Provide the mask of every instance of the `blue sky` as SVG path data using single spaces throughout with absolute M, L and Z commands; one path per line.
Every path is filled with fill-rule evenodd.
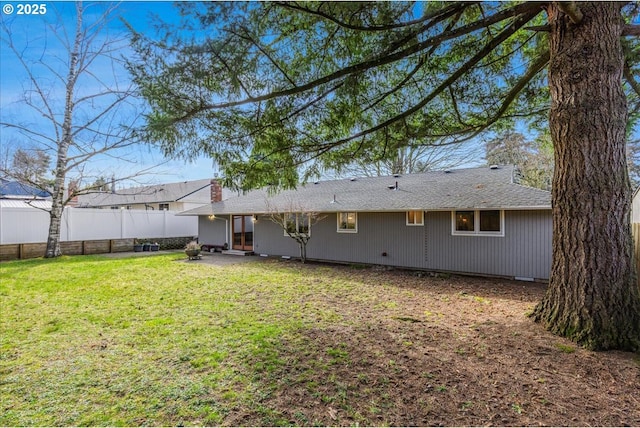
M 14 43 L 25 58 L 29 59 L 32 72 L 51 92 L 53 98 L 62 98 L 63 89 L 60 84 L 54 85 L 55 80 L 51 75 L 51 70 L 65 74 L 66 52 L 61 42 L 64 37 L 64 27 L 72 32 L 75 24 L 75 6 L 73 2 L 46 2 L 36 4 L 46 4 L 46 13 L 38 15 L 18 14 L 18 2 L 2 2 L 3 10 L 0 16 L 4 24 L 10 27 Z M 153 183 L 200 179 L 212 177 L 215 173 L 211 160 L 202 158 L 193 163 L 181 161 L 168 161 L 152 146 L 139 146 L 127 155 L 128 162 L 107 157 L 89 164 L 98 176 L 127 176 L 133 171 L 142 170 L 163 162 L 151 175 L 145 175 L 136 181 L 147 183 Z M 16 123 L 46 132 L 53 132 L 53 127 L 36 112 L 23 103 L 23 93 L 30 87 L 28 74 L 14 53 L 3 43 L 0 48 L 0 122 Z M 126 29 L 121 19 L 125 20 L 137 30 L 144 33 L 152 31 L 151 17 L 154 13 L 167 22 L 179 19 L 179 14 L 172 2 L 150 1 L 125 2 L 118 6 L 110 21 L 106 32 L 111 37 L 126 37 Z M 128 73 L 121 67 L 112 68 L 111 64 L 97 64 L 93 69 L 107 85 L 114 85 L 116 75 L 118 84 L 122 85 L 129 81 Z M 20 147 L 34 146 L 25 141 L 25 137 L 15 130 L 2 127 L 1 132 L 1 153 Z M 85 3 L 85 21 L 90 22 L 104 11 L 107 3 Z M 129 49 L 124 42 L 119 54 L 127 56 Z M 36 63 L 39 58 L 52 69 L 50 70 Z M 14 8 L 11 14 L 7 14 L 6 5 L 10 5 Z M 91 84 L 86 81 L 84 89 Z

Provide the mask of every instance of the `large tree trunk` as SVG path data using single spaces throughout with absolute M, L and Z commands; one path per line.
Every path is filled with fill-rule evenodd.
M 553 260 L 549 286 L 546 295 L 534 310 L 534 319 L 542 323 L 552 332 L 570 338 L 591 349 L 640 350 L 640 291 L 635 272 L 630 221 L 631 194 L 625 155 L 625 129 L 627 122 L 626 99 L 622 89 L 623 55 L 620 41 L 623 25 L 619 3 L 578 3 L 583 19 L 576 24 L 554 4 L 549 6 L 548 11 L 551 28 L 549 80 L 552 102 L 549 122 L 555 150 L 555 169 L 552 194 L 553 216 Z

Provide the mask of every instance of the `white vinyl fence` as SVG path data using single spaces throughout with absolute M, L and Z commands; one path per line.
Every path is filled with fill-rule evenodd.
M 139 238 L 163 238 L 197 236 L 198 232 L 198 219 L 194 216 L 176 216 L 177 212 L 171 211 L 136 210 L 108 210 L 75 208 L 67 207 L 64 211 L 61 230 L 61 241 L 76 241 L 110 239 Z M 0 212 L 0 244 L 39 243 L 47 241 L 49 222 L 49 213 L 35 208 L 1 207 Z

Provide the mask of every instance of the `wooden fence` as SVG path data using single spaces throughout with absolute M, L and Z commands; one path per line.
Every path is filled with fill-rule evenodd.
M 134 239 L 129 237 L 128 239 L 99 240 L 85 241 L 68 241 L 60 243 L 62 253 L 66 255 L 84 255 L 110 253 L 133 251 Z M 0 245 L 0 261 L 4 261 L 20 259 L 27 259 L 41 257 L 44 255 L 46 248 L 46 243 L 25 243 L 23 244 L 10 244 Z
M 124 238 L 122 239 L 88 240 L 82 241 L 66 241 L 60 242 L 62 255 L 86 255 L 125 252 L 134 251 L 134 238 Z M 46 243 L 23 243 L 19 244 L 6 244 L 0 245 L 0 261 L 5 261 L 43 257 L 46 250 Z M 192 235 L 187 237 L 161 238 L 153 238 L 141 240 L 147 242 L 158 243 L 161 250 L 184 248 L 187 242 L 193 239 Z

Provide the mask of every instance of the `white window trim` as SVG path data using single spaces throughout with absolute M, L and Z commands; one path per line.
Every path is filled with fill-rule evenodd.
M 296 232 L 300 234 L 300 225 L 299 221 L 300 217 L 306 215 L 309 219 L 308 229 L 308 233 L 303 234 L 310 237 L 311 235 L 311 216 L 310 214 L 298 213 L 291 213 L 292 216 L 295 216 L 296 222 Z M 285 229 L 283 232 L 284 236 L 288 237 L 290 236 Z
M 406 225 L 409 226 L 424 226 L 424 219 L 425 215 L 424 211 L 416 210 L 410 210 L 406 212 Z M 409 220 L 409 213 L 412 212 L 422 212 L 422 217 L 421 215 L 422 221 L 419 223 L 410 223 Z
M 497 237 L 505 237 L 505 229 L 504 210 L 481 210 L 461 209 L 459 210 L 451 211 L 451 234 L 454 236 L 474 236 Z M 479 230 L 480 226 L 480 211 L 499 211 L 500 215 L 500 232 L 488 232 Z M 456 211 L 474 211 L 474 231 L 456 231 Z
M 348 214 L 351 212 L 338 212 L 336 213 L 337 225 L 337 232 L 340 233 L 357 233 L 358 231 L 358 213 L 356 212 L 352 212 L 355 216 L 355 228 L 353 229 L 342 229 L 340 226 L 340 214 Z

